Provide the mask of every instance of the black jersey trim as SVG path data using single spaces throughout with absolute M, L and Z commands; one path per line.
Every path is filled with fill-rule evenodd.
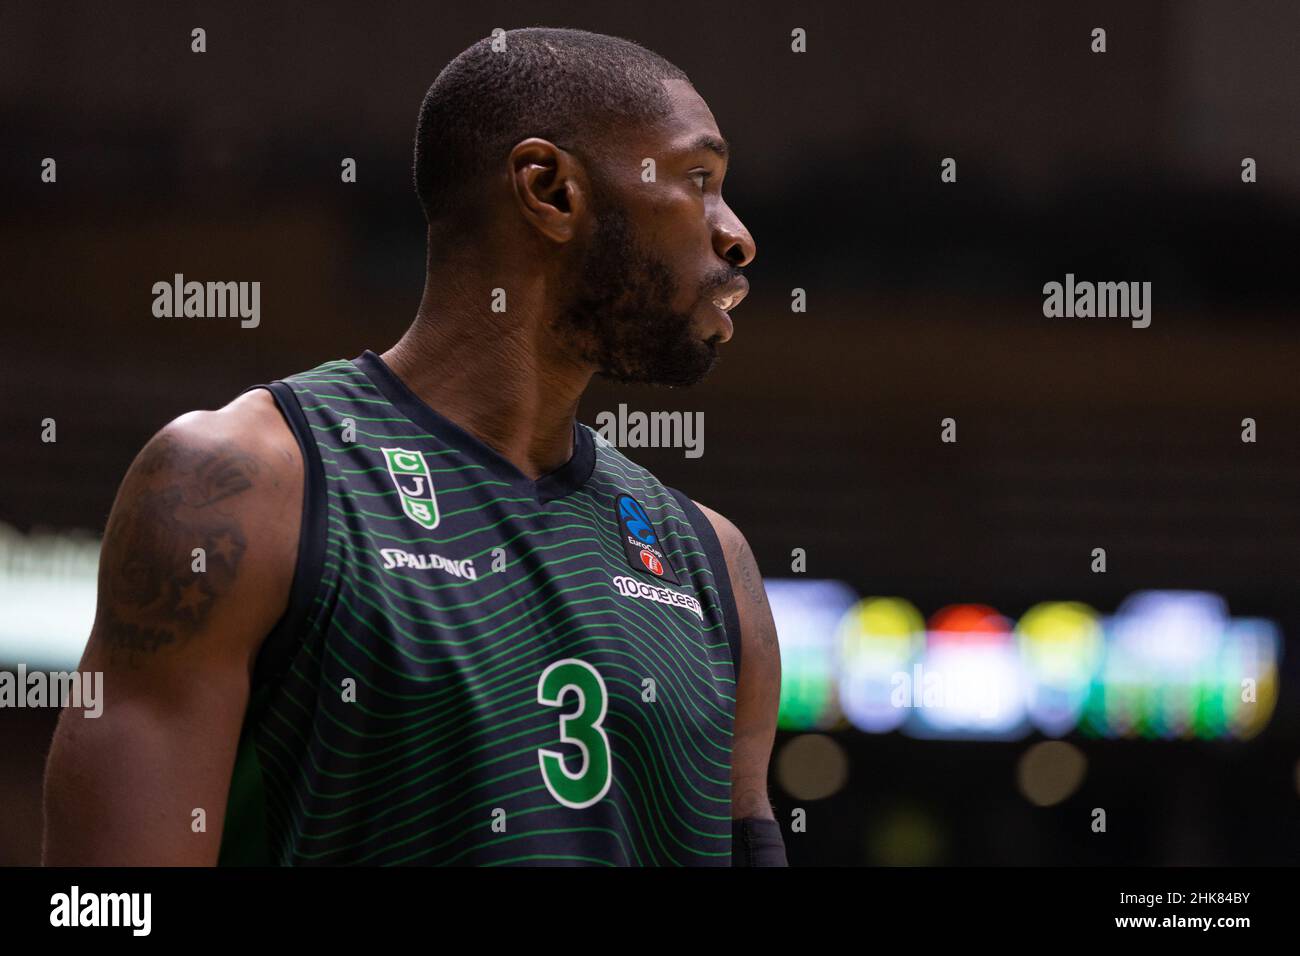
M 541 503 L 563 497 L 580 489 L 591 478 L 596 462 L 595 443 L 588 429 L 575 420 L 573 424 L 574 451 L 569 460 L 558 468 L 533 480 L 524 475 L 513 463 L 477 437 L 438 412 L 417 396 L 380 356 L 370 350 L 365 350 L 353 362 L 403 415 L 448 445 L 476 458 L 498 477 L 508 482 L 520 493 L 535 495 Z
M 712 525 L 692 499 L 677 489 L 669 487 L 670 491 L 679 503 L 700 542 L 713 574 L 714 582 L 718 590 L 727 638 L 731 651 L 735 677 L 738 682 L 741 670 L 741 633 L 738 611 L 723 550 Z
M 265 388 L 270 392 L 300 447 L 304 463 L 304 492 L 298 549 L 288 605 L 284 613 L 263 641 L 254 665 L 250 711 L 261 705 L 265 696 L 264 691 L 278 684 L 287 672 L 301 644 L 307 625 L 307 619 L 320 584 L 325 558 L 327 526 L 327 509 L 324 471 L 319 451 L 304 413 L 292 388 L 282 380 L 249 388 Z

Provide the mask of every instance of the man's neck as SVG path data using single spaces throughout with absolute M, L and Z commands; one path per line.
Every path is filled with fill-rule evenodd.
M 591 372 L 546 351 L 550 341 L 532 321 L 475 322 L 447 315 L 432 317 L 423 311 L 399 341 L 380 356 L 391 370 L 426 404 L 501 454 L 526 476 L 533 480 L 564 465 L 573 455 L 573 425 L 579 399 L 590 381 Z

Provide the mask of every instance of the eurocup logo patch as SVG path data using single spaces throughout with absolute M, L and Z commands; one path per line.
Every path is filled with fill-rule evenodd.
M 400 498 L 403 510 L 407 517 L 429 530 L 436 528 L 441 520 L 429 468 L 421 452 L 395 448 L 382 448 L 389 472 Z
M 622 494 L 617 497 L 615 504 L 616 516 L 628 560 L 633 569 L 651 574 L 656 578 L 678 584 L 678 580 L 667 561 L 663 546 L 645 510 L 637 500 L 630 495 Z

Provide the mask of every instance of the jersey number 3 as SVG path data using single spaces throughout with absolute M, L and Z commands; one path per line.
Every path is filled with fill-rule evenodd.
M 570 772 L 562 752 L 539 747 L 538 754 L 543 780 L 553 797 L 564 806 L 580 809 L 593 805 L 604 797 L 611 784 L 611 762 L 608 738 L 602 723 L 606 715 L 608 698 L 604 682 L 597 670 L 585 661 L 571 658 L 554 662 L 543 671 L 538 684 L 538 703 L 557 708 L 564 706 L 565 697 L 577 695 L 578 706 L 575 712 L 559 715 L 560 742 L 577 746 L 581 755 L 579 770 Z

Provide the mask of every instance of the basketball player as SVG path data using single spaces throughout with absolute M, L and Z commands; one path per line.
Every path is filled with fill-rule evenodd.
M 680 386 L 701 380 L 733 331 L 728 311 L 743 299 L 755 242 L 721 196 L 728 151 L 709 109 L 679 68 L 629 41 L 574 30 L 520 29 L 472 45 L 443 70 L 422 102 L 414 174 L 428 223 L 428 277 L 414 324 L 389 350 L 333 362 L 245 392 L 219 411 L 187 413 L 160 430 L 130 466 L 108 521 L 100 568 L 97 615 L 81 669 L 104 672 L 106 706 L 100 720 L 64 715 L 47 766 L 45 860 L 52 864 L 404 864 L 785 865 L 784 848 L 765 788 L 781 679 L 775 630 L 757 566 L 742 534 L 726 519 L 664 485 L 576 420 L 577 403 L 592 377 Z

